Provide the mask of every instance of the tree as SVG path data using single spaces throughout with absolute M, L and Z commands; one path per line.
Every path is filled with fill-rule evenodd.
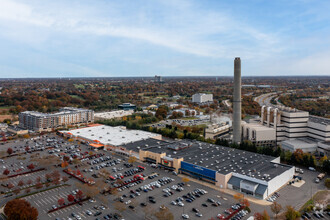
M 21 179 L 18 183 L 18 187 L 19 185 L 20 187 L 24 185 L 24 181 L 22 180 Z
M 33 163 L 32 163 L 26 167 L 32 171 L 35 167 Z
M 38 182 L 35 186 L 36 189 L 39 189 L 43 187 L 43 184 L 40 182 Z
M 277 218 L 278 213 L 282 210 L 282 206 L 278 203 L 275 201 L 271 206 L 271 211 L 275 214 L 275 218 Z
M 287 220 L 296 220 L 300 215 L 301 214 L 297 211 L 291 206 L 287 206 L 286 209 L 285 216 Z
M 67 161 L 63 161 L 61 164 L 61 167 L 64 168 L 68 166 L 69 165 Z
M 13 190 L 13 191 L 16 195 L 20 193 L 20 189 L 18 188 L 16 189 Z
M 5 205 L 4 212 L 8 218 L 9 219 L 22 219 L 37 220 L 38 214 L 38 212 L 36 208 L 31 206 L 31 204 L 27 201 L 23 199 L 15 199 L 10 201 Z
M 133 156 L 130 156 L 128 159 L 128 163 L 134 164 L 132 163 L 136 162 L 137 158 Z
M 81 190 L 78 190 L 77 194 L 76 192 L 76 198 L 77 200 L 81 200 L 83 197 L 83 192 Z
M 7 169 L 5 169 L 3 172 L 4 175 L 7 175 L 11 172 Z
M 182 179 L 182 182 L 187 183 L 191 180 L 190 179 L 186 177 L 182 177 L 181 181 Z
M 256 212 L 254 215 L 254 219 L 257 220 L 270 220 L 270 218 L 266 210 L 264 210 L 263 213 Z
M 66 176 L 65 176 L 61 178 L 63 179 L 62 180 L 64 183 L 68 181 L 70 179 Z
M 13 149 L 12 148 L 8 148 L 7 151 L 7 152 L 10 156 L 13 152 Z
M 166 206 L 165 209 L 162 209 L 155 213 L 154 212 L 155 217 L 159 220 L 174 220 L 173 212 L 172 214 L 169 209 Z
M 41 177 L 39 176 L 36 178 L 36 182 L 39 183 L 41 182 Z
M 237 194 L 233 194 L 235 195 L 233 196 L 235 200 L 237 200 L 239 203 L 244 197 L 244 195 L 240 193 L 235 193 Z
M 73 202 L 75 199 L 73 195 L 69 194 L 67 197 L 67 199 L 69 202 Z
M 326 178 L 325 181 L 325 186 L 328 188 L 330 188 L 330 178 Z
M 59 200 L 58 198 L 58 203 L 60 206 L 64 205 L 65 201 L 64 198 L 60 198 Z
M 32 184 L 32 180 L 30 179 L 29 178 L 26 182 L 27 185 L 31 185 Z
M 7 186 L 8 189 L 10 189 L 14 188 L 14 184 L 10 183 L 8 183 Z

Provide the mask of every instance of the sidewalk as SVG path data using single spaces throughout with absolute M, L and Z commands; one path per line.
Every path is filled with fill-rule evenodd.
M 233 196 L 239 192 L 233 190 L 227 189 L 221 189 L 218 187 L 212 184 L 202 181 L 195 179 L 181 174 L 177 175 L 182 178 L 183 177 L 187 177 L 191 180 L 190 181 L 198 183 L 205 186 L 209 187 L 218 191 L 221 193 L 224 193 L 228 195 Z M 245 195 L 244 194 L 244 198 L 248 200 L 250 202 L 254 203 L 258 205 L 267 206 L 271 205 L 272 203 L 265 200 L 258 199 Z

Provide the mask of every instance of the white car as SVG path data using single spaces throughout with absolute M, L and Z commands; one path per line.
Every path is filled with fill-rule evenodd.
M 185 219 L 189 219 L 189 215 L 187 214 L 182 214 L 182 218 Z
M 88 210 L 86 212 L 87 215 L 91 216 L 92 214 L 92 212 Z

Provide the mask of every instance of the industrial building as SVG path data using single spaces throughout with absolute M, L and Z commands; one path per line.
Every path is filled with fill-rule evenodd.
M 261 112 L 261 124 L 276 129 L 276 137 L 277 141 L 281 141 L 288 140 L 296 138 L 303 138 L 308 137 L 316 139 L 320 141 L 330 141 L 330 119 L 314 116 L 310 116 L 308 112 L 290 108 L 278 106 L 280 107 L 263 106 Z
M 125 110 L 135 110 L 136 109 L 136 105 L 129 103 L 124 103 L 120 105 L 118 105 L 119 110 L 120 109 Z
M 264 126 L 258 123 L 250 123 L 242 122 L 242 136 L 243 140 L 247 140 L 256 145 L 257 146 L 276 146 L 276 130 L 273 128 Z
M 222 137 L 224 135 L 229 133 L 230 129 L 230 125 L 227 123 L 222 123 L 218 124 L 214 124 L 210 125 L 205 128 L 205 139 L 214 139 Z
M 300 149 L 304 151 L 322 156 L 326 155 L 330 155 L 330 119 L 314 116 L 310 116 L 308 112 L 281 106 L 276 107 L 270 106 L 263 106 L 261 109 L 261 114 L 260 123 L 247 123 L 243 122 L 241 125 L 242 129 L 243 140 L 248 140 L 254 143 L 258 146 L 275 146 L 280 143 L 282 149 L 294 152 L 295 150 Z
M 213 94 L 197 93 L 193 95 L 192 98 L 192 102 L 194 103 L 198 103 L 200 104 L 209 102 L 213 102 Z
M 56 128 L 63 127 L 69 125 L 76 125 L 94 122 L 94 110 L 83 109 L 70 107 L 65 107 L 60 109 L 58 113 L 44 113 L 32 111 L 27 111 L 19 113 L 19 127 L 26 129 L 35 131 L 39 132 L 44 131 L 51 131 Z

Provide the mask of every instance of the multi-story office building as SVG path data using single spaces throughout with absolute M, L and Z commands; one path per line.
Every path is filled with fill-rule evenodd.
M 70 107 L 61 108 L 59 112 L 50 114 L 48 113 L 43 113 L 32 111 L 27 111 L 19 113 L 19 127 L 39 132 L 42 131 L 50 131 L 55 128 L 62 127 L 68 125 L 74 125 L 86 123 L 90 123 L 94 121 L 94 111 L 86 109 L 82 109 Z
M 200 103 L 213 102 L 213 94 L 197 93 L 193 95 L 192 98 L 192 102 L 196 103 Z

